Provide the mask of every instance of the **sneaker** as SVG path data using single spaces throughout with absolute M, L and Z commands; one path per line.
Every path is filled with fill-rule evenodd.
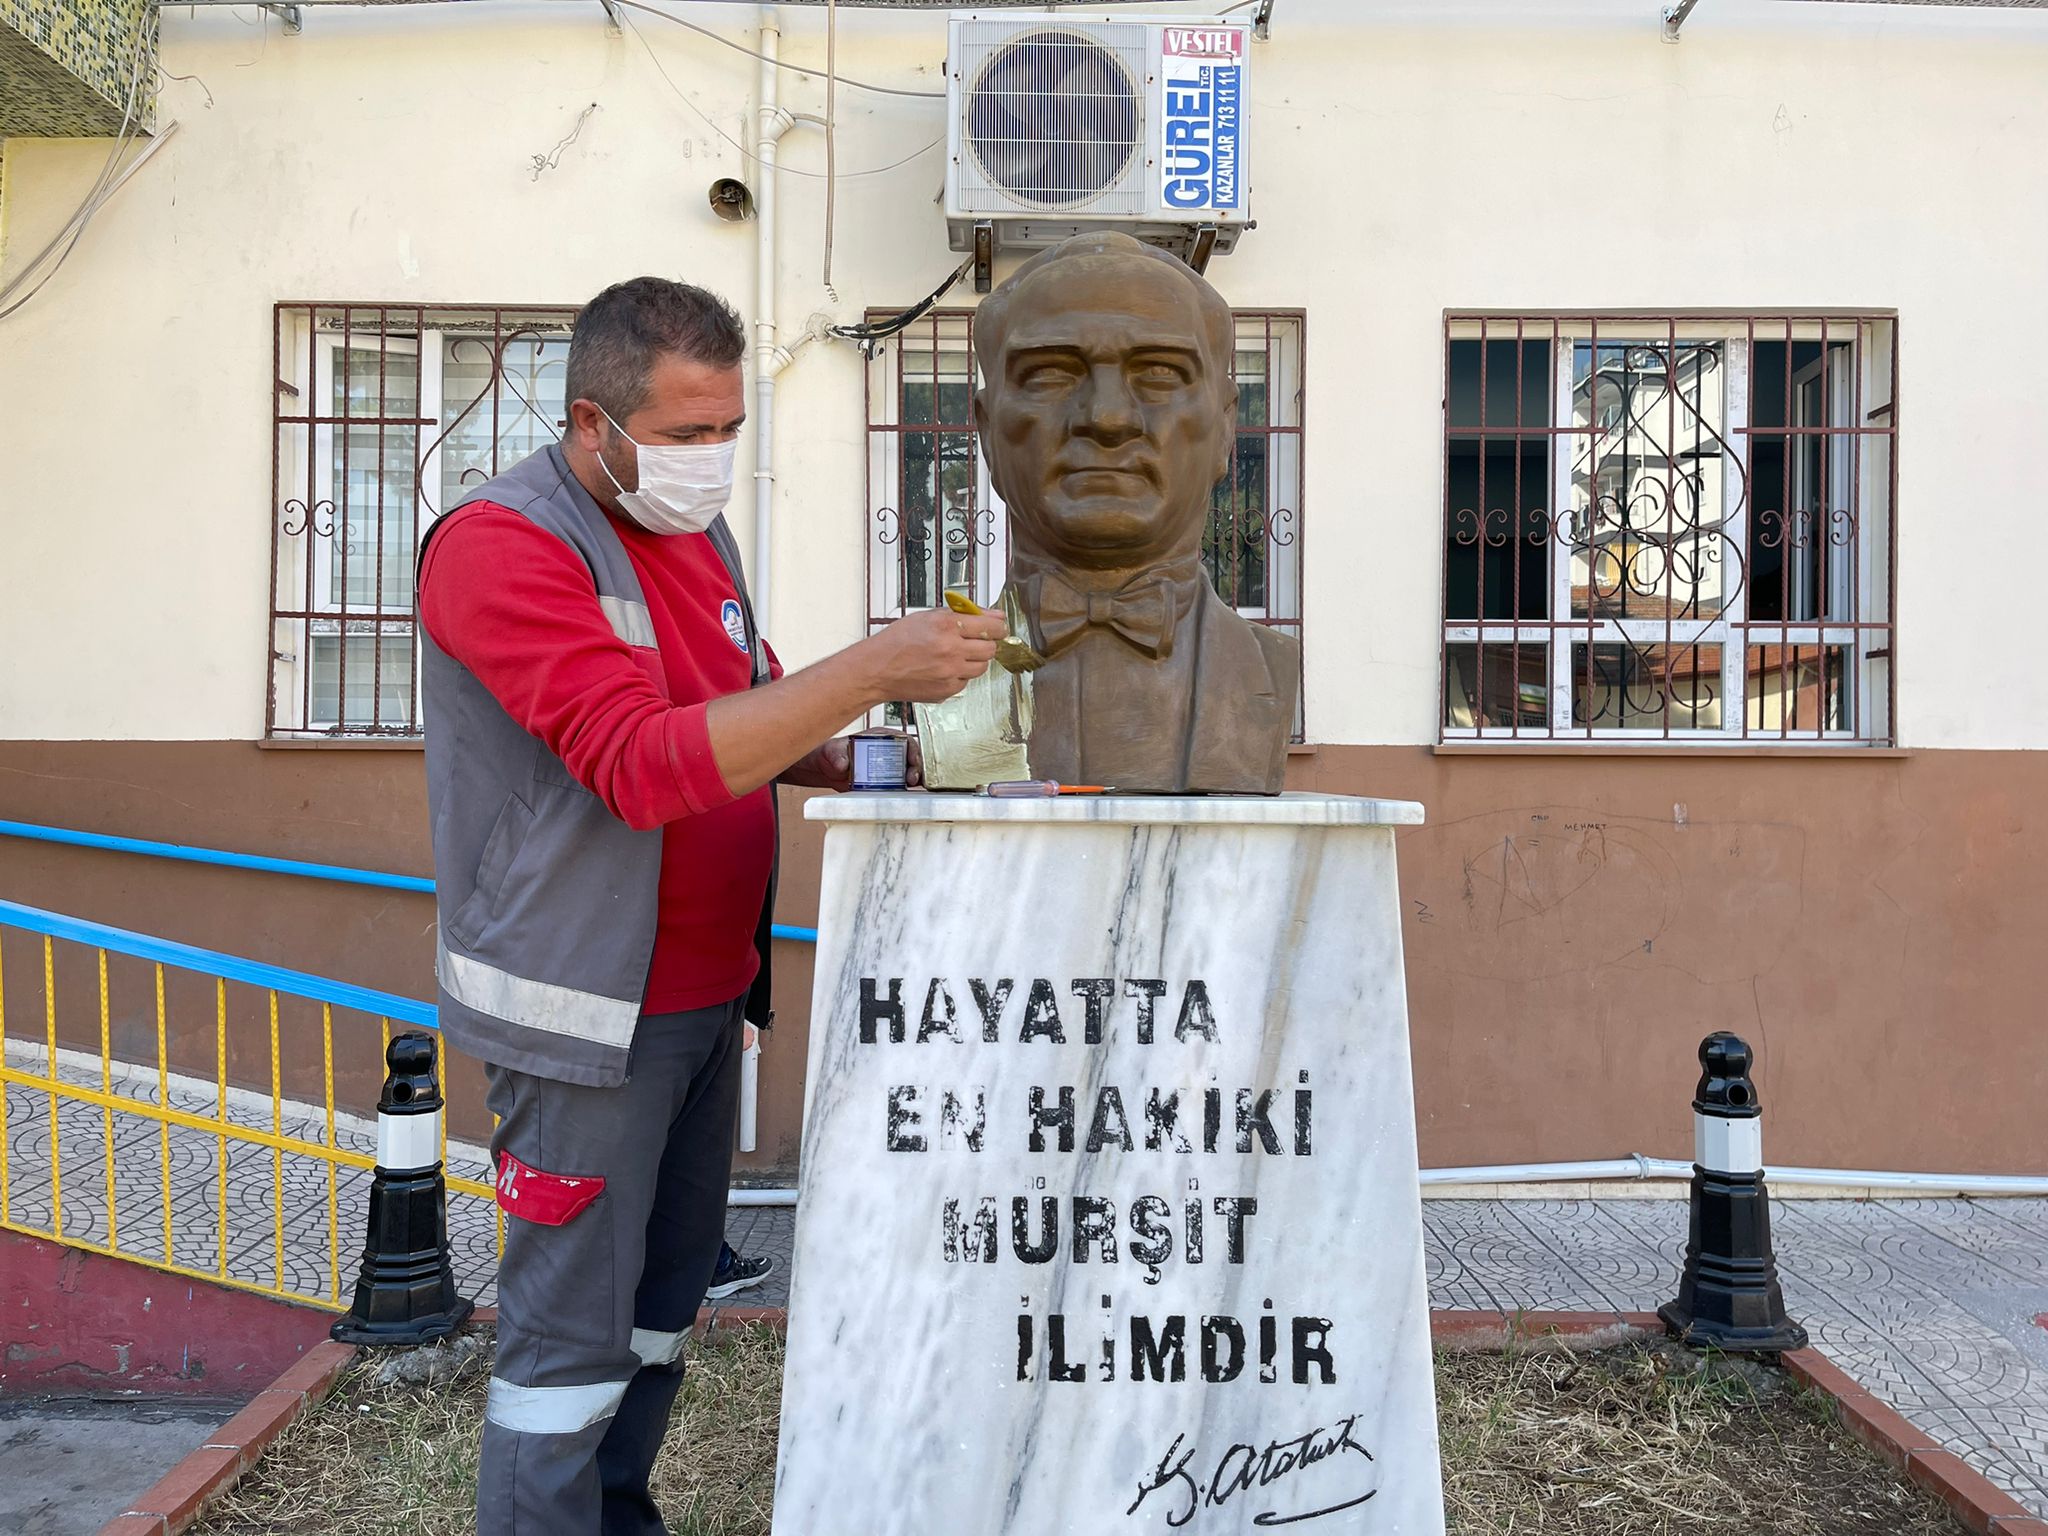
M 776 1267 L 774 1258 L 767 1256 L 748 1258 L 734 1253 L 730 1264 L 721 1266 L 706 1293 L 707 1299 L 716 1301 L 728 1298 L 743 1290 L 758 1286 L 766 1280 Z

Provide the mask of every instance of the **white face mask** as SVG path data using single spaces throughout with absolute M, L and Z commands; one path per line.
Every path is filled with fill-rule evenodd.
M 646 445 L 628 437 L 607 412 L 605 417 L 622 438 L 636 446 L 638 490 L 624 491 L 600 456 L 599 462 L 616 489 L 621 509 L 641 527 L 658 534 L 697 533 L 707 529 L 728 504 L 733 488 L 737 439 L 703 445 Z

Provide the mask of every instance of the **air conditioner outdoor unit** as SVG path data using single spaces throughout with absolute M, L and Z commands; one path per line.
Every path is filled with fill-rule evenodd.
M 949 19 L 947 214 L 951 247 L 977 253 L 977 287 L 986 287 L 988 262 L 999 247 L 1043 247 L 1088 229 L 1113 228 L 1181 252 L 1199 271 L 1213 252 L 1228 252 L 1250 222 L 1246 146 L 1251 24 L 1246 22 L 1116 17 L 1077 19 L 1065 12 L 1022 16 L 1013 12 L 957 12 Z

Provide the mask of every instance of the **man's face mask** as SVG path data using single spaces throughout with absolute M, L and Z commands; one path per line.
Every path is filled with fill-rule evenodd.
M 599 462 L 614 485 L 621 509 L 641 527 L 658 534 L 698 533 L 709 527 L 729 502 L 733 487 L 737 439 L 702 445 L 647 445 L 630 438 L 606 412 L 606 419 L 622 439 L 634 445 L 636 452 L 638 490 L 624 491 L 600 455 Z

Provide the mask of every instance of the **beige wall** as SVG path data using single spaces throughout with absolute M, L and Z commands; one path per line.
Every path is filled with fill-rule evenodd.
M 2048 352 L 2038 253 L 2048 247 L 2048 18 L 2037 13 L 1716 0 L 1666 47 L 1650 0 L 1429 5 L 1293 0 L 1255 54 L 1250 159 L 1258 227 L 1213 273 L 1232 302 L 1308 311 L 1307 637 L 1310 734 L 1330 743 L 1425 743 L 1435 733 L 1442 314 L 1446 308 L 1885 306 L 1902 315 L 1898 726 L 1908 746 L 2048 746 L 2048 703 L 2020 594 L 2003 596 L 1994 574 L 2048 563 L 2048 523 L 2036 515 L 2030 363 Z M 690 274 L 752 307 L 754 226 L 718 224 L 703 201 L 715 176 L 754 173 L 702 118 L 745 138 L 756 66 L 744 56 L 642 14 L 637 25 L 695 111 L 657 75 L 639 36 L 609 32 L 596 8 L 497 4 L 311 9 L 302 36 L 236 12 L 165 15 L 165 95 L 178 136 L 97 220 L 76 256 L 33 306 L 0 327 L 0 581 L 0 738 L 250 739 L 262 733 L 268 548 L 270 305 L 281 298 L 574 303 L 615 277 L 643 270 Z M 783 654 L 801 662 L 861 632 L 863 415 L 860 359 L 839 343 L 809 348 L 785 378 L 782 505 L 771 629 Z M 834 297 L 822 287 L 822 184 L 784 177 L 780 312 L 791 325 L 912 301 L 947 271 L 938 152 L 839 186 Z M 4 255 L 17 263 L 63 220 L 105 153 L 101 141 L 11 142 Z M 911 89 L 940 87 L 941 19 L 856 11 L 844 18 L 843 71 Z M 943 133 L 943 103 L 841 89 L 840 168 L 851 173 L 894 160 Z M 821 18 L 787 10 L 787 56 L 822 58 Z M 690 6 L 690 16 L 751 42 L 752 6 Z M 601 106 L 553 171 L 531 171 L 592 100 Z M 801 126 L 785 143 L 792 168 L 822 168 L 820 136 Z M 786 104 L 822 108 L 822 81 L 786 74 Z

